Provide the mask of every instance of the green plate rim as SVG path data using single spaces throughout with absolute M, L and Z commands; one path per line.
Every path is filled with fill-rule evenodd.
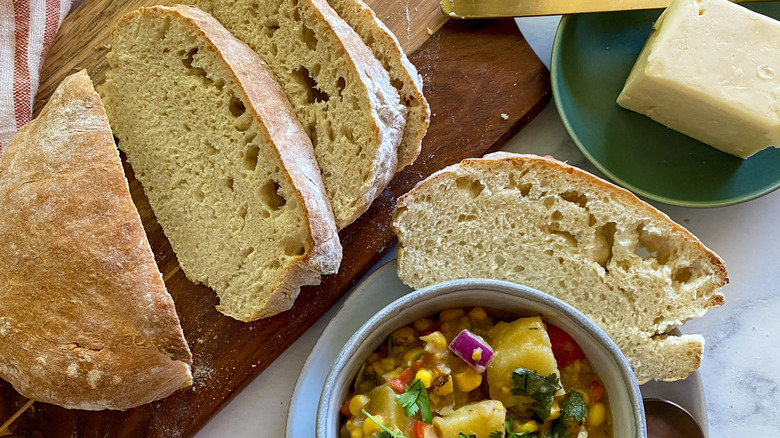
M 688 201 L 661 196 L 645 190 L 618 177 L 592 155 L 589 150 L 582 142 L 573 128 L 560 99 L 559 86 L 561 79 L 560 55 L 564 29 L 570 20 L 576 18 L 577 14 L 563 15 L 555 32 L 552 48 L 550 65 L 551 85 L 553 97 L 557 111 L 564 127 L 577 148 L 596 168 L 612 181 L 636 194 L 649 199 L 673 206 L 700 208 L 709 208 L 735 205 L 753 200 L 770 193 L 780 188 L 780 178 L 774 183 L 747 195 L 712 201 Z

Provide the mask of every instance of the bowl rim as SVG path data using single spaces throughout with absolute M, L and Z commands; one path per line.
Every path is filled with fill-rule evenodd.
M 441 300 L 450 295 L 477 290 L 523 299 L 548 308 L 552 311 L 561 313 L 574 324 L 578 326 L 602 348 L 606 350 L 612 359 L 626 390 L 630 403 L 630 409 L 633 414 L 633 422 L 636 426 L 637 437 L 646 437 L 647 433 L 642 398 L 638 383 L 628 361 L 614 342 L 590 319 L 574 307 L 554 297 L 524 285 L 501 280 L 475 278 L 455 280 L 435 284 L 412 292 L 388 304 L 369 319 L 355 332 L 345 344 L 328 371 L 319 399 L 315 426 L 316 436 L 320 438 L 331 437 L 328 433 L 329 417 L 339 410 L 337 406 L 326 403 L 331 397 L 339 381 L 339 375 L 355 352 L 385 320 L 432 299 Z

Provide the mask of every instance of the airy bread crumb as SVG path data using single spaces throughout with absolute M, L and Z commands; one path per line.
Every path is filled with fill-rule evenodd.
M 186 276 L 213 288 L 221 298 L 218 310 L 243 322 L 270 316 L 290 308 L 302 285 L 319 284 L 321 274 L 335 274 L 341 260 L 341 248 L 310 142 L 271 72 L 253 51 L 229 34 L 214 18 L 192 6 L 143 8 L 120 19 L 114 30 L 109 61 L 111 67 L 101 91 L 115 133 L 144 190 Z
M 398 148 L 398 171 L 413 163 L 421 151 L 421 144 L 430 122 L 430 107 L 422 92 L 423 82 L 414 65 L 409 61 L 395 36 L 362 0 L 328 0 L 328 2 L 341 17 L 356 31 L 390 75 L 391 82 L 398 91 L 401 102 L 407 109 L 406 122 L 402 140 Z M 434 33 L 428 28 L 429 34 Z
M 341 19 L 325 0 L 194 0 L 193 4 L 212 14 L 234 35 L 254 50 L 266 61 L 284 90 L 314 147 L 315 154 L 339 229 L 346 227 L 360 216 L 380 194 L 395 173 L 397 165 L 397 149 L 402 137 L 405 121 L 405 107 L 400 104 L 398 93 L 392 85 L 388 74 L 352 28 Z
M 665 215 L 628 192 L 581 170 L 549 158 L 495 152 L 480 159 L 469 159 L 434 174 L 398 200 L 393 226 L 398 237 L 399 277 L 408 285 L 419 288 L 443 281 L 462 278 L 495 278 L 523 284 L 562 299 L 590 317 L 615 341 L 629 360 L 640 383 L 653 379 L 666 380 L 683 379 L 699 367 L 704 340 L 700 335 L 670 336 L 668 332 L 693 317 L 702 316 L 708 308 L 723 305 L 724 299 L 719 290 L 729 282 L 724 262 L 691 234 Z

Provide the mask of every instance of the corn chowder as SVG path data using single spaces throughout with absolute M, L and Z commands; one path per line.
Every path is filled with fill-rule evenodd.
M 434 318 L 423 318 L 392 333 L 385 344 L 369 355 L 355 379 L 352 393 L 342 404 L 340 438 L 511 438 L 518 437 L 559 438 L 589 438 L 612 437 L 612 428 L 608 398 L 603 384 L 574 340 L 562 330 L 544 322 L 537 316 L 504 321 L 491 317 L 482 307 L 446 309 Z

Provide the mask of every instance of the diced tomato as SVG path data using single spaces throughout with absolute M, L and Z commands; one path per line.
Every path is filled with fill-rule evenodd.
M 413 432 L 414 430 L 414 438 L 440 438 L 438 433 L 435 427 L 426 423 L 422 421 L 417 421 L 414 425 Z
M 401 374 L 396 378 L 392 379 L 388 382 L 393 389 L 400 393 L 405 392 L 406 388 L 414 379 L 417 370 L 413 366 L 403 370 Z
M 348 397 L 342 404 L 339 410 L 340 413 L 344 415 L 349 420 L 352 416 L 349 410 L 349 403 L 352 397 Z
M 605 387 L 597 380 L 594 380 L 588 383 L 588 390 L 590 394 L 592 402 L 597 403 L 605 395 L 606 391 Z
M 414 430 L 415 438 L 423 438 L 424 436 L 426 423 L 422 421 L 417 421 L 414 425 Z
M 585 359 L 584 353 L 580 347 L 570 335 L 561 329 L 551 324 L 547 324 L 547 330 L 552 346 L 553 353 L 558 365 L 559 369 L 577 360 L 581 360 Z

